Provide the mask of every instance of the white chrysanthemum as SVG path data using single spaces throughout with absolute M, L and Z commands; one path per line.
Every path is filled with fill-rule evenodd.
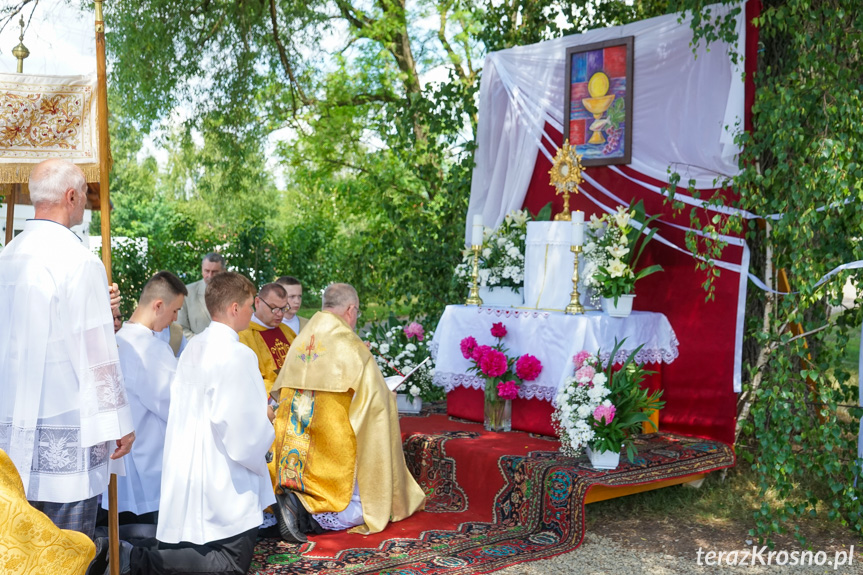
M 412 396 L 416 397 L 420 395 L 421 391 L 421 389 L 417 386 L 416 385 L 412 385 L 409 390 L 409 392 Z
M 388 353 L 390 349 L 390 345 L 387 343 L 382 343 L 379 348 L 381 353 L 384 354 Z
M 607 382 L 607 377 L 604 373 L 600 372 L 597 372 L 593 379 L 594 384 L 598 386 L 604 386 Z
M 416 345 L 412 343 L 408 343 L 405 347 L 405 350 L 409 352 L 412 352 L 417 350 L 417 349 Z

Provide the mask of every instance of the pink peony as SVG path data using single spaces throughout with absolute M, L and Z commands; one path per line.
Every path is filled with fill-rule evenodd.
M 507 357 L 500 351 L 494 349 L 490 349 L 483 354 L 479 362 L 482 373 L 488 377 L 494 378 L 499 377 L 507 371 L 508 367 Z
M 610 424 L 613 420 L 615 416 L 616 409 L 614 405 L 602 405 L 597 406 L 593 413 L 594 419 L 598 422 L 602 422 L 604 417 L 604 424 L 606 425 Z
M 492 350 L 491 346 L 482 345 L 475 347 L 471 355 L 471 359 L 478 363 L 480 363 L 483 357 L 488 351 Z
M 492 325 L 491 331 L 491 335 L 496 338 L 502 338 L 507 335 L 507 330 L 505 326 L 504 326 L 502 322 L 497 322 Z
M 591 356 L 589 352 L 583 350 L 574 356 L 573 357 L 573 361 L 576 370 L 582 367 L 589 356 Z
M 542 371 L 542 364 L 537 358 L 529 354 L 525 354 L 518 359 L 516 363 L 516 375 L 524 381 L 531 381 L 536 379 Z
M 424 335 L 424 329 L 421 324 L 417 322 L 413 322 L 403 328 L 404 333 L 407 338 L 416 337 L 418 341 L 423 341 Z
M 576 381 L 580 384 L 586 384 L 592 381 L 596 373 L 595 369 L 589 365 L 585 365 L 575 371 L 575 377 Z
M 460 343 L 460 347 L 462 355 L 466 359 L 471 359 L 474 351 L 478 344 L 474 337 L 469 336 L 462 339 Z
M 505 382 L 501 382 L 497 384 L 498 395 L 501 399 L 510 400 L 516 399 L 518 395 L 518 386 L 515 381 L 509 381 Z

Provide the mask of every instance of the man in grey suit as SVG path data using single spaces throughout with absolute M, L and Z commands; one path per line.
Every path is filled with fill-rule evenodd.
M 202 260 L 202 280 L 187 285 L 188 294 L 178 315 L 178 323 L 182 326 L 184 335 L 188 340 L 208 327 L 211 321 L 211 317 L 205 303 L 204 297 L 206 286 L 216 274 L 226 271 L 226 263 L 224 257 L 216 252 L 206 254 Z

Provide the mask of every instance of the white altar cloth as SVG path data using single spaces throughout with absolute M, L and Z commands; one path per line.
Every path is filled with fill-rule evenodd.
M 666 316 L 660 313 L 635 311 L 628 318 L 612 318 L 600 312 L 590 312 L 580 315 L 567 315 L 560 312 L 479 306 L 449 305 L 441 317 L 430 346 L 435 362 L 434 383 L 449 392 L 459 386 L 476 389 L 484 389 L 484 378 L 466 371 L 472 364 L 460 354 L 460 340 L 472 335 L 480 345 L 493 345 L 498 342 L 489 332 L 493 323 L 502 322 L 509 331 L 502 341 L 510 357 L 518 356 L 528 353 L 538 358 L 544 367 L 537 380 L 523 383 L 519 391 L 519 397 L 554 402 L 558 389 L 573 372 L 572 357 L 580 351 L 599 352 L 603 360 L 608 359 L 616 341 L 627 339 L 614 360 L 621 363 L 639 345 L 644 345 L 635 358 L 636 363 L 671 363 L 678 357 L 678 340 Z

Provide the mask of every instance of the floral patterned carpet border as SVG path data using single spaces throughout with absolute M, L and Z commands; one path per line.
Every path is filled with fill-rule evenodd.
M 313 542 L 300 546 L 269 539 L 260 540 L 250 573 L 262 574 L 319 574 L 323 575 L 389 573 L 435 575 L 456 575 L 486 573 L 523 562 L 544 559 L 575 549 L 584 537 L 584 497 L 593 485 L 617 486 L 649 483 L 722 469 L 735 464 L 732 448 L 720 442 L 666 433 L 659 433 L 638 437 L 638 457 L 631 464 L 623 455 L 621 465 L 611 472 L 594 470 L 586 458 L 567 458 L 552 450 L 537 450 L 498 457 L 497 466 L 503 481 L 494 498 L 492 521 L 463 521 L 468 502 L 476 499 L 489 482 L 477 474 L 479 485 L 466 485 L 455 480 L 457 466 L 473 464 L 465 461 L 457 462 L 447 455 L 446 442 L 457 439 L 477 442 L 477 458 L 484 449 L 477 439 L 489 432 L 472 430 L 411 434 L 405 442 L 406 462 L 429 496 L 426 515 L 438 520 L 423 522 L 427 529 L 414 537 L 392 537 L 372 548 L 346 548 L 330 557 L 316 556 Z M 526 434 L 500 434 L 523 444 Z

